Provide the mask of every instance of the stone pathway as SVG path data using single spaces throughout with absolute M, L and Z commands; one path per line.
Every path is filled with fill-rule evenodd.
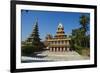
M 48 55 L 48 56 L 44 58 L 48 59 L 61 60 L 80 60 L 89 59 L 89 57 L 79 55 L 78 53 L 74 51 L 64 52 L 52 52 L 46 51 L 41 54 L 43 55 Z
M 78 53 L 74 51 L 64 52 L 53 52 L 45 51 L 39 54 L 36 55 L 38 56 L 28 57 L 23 56 L 22 58 L 22 61 L 28 61 L 33 62 L 31 61 L 36 62 L 43 62 L 48 61 L 46 62 L 51 61 L 66 61 L 79 60 L 87 60 L 90 58 L 86 56 L 82 56 L 78 54 Z

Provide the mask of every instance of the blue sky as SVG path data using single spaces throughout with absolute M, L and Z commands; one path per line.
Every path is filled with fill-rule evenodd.
M 69 12 L 63 12 L 49 11 L 42 11 L 28 10 L 22 10 L 21 13 L 21 27 L 22 29 L 21 34 L 22 40 L 25 40 L 32 32 L 33 28 L 36 18 L 38 19 L 39 33 L 41 39 L 44 40 L 45 37 L 48 33 L 53 35 L 53 37 L 56 33 L 57 27 L 59 23 L 59 22 L 63 24 L 64 28 L 65 34 L 70 35 L 72 31 L 72 29 L 78 28 L 80 27 L 79 20 L 80 15 L 83 14 L 83 13 Z M 88 13 L 84 13 L 84 14 L 88 16 L 90 16 L 90 14 Z

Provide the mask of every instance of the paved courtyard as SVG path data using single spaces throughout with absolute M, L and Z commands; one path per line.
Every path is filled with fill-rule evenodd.
M 90 58 L 86 56 L 82 56 L 78 54 L 78 53 L 74 51 L 62 52 L 55 52 L 43 51 L 45 52 L 39 53 L 35 56 L 30 57 L 22 56 L 22 62 L 44 62 L 48 61 L 46 62 L 51 61 L 66 61 L 79 60 L 87 60 Z

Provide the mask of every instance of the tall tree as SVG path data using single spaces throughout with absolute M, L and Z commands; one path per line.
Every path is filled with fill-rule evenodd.
M 79 21 L 81 26 L 84 31 L 84 33 L 85 35 L 88 29 L 89 19 L 89 17 L 83 14 L 80 16 L 80 21 Z
M 39 34 L 38 21 L 36 19 L 33 30 L 29 38 L 24 42 L 21 43 L 23 44 L 22 47 L 21 51 L 22 49 L 22 54 L 20 55 L 27 55 L 25 56 L 29 55 L 29 56 L 33 54 L 34 52 L 41 51 L 43 50 L 44 44 L 40 41 Z
M 78 46 L 82 46 L 82 40 L 84 36 L 83 30 L 80 28 L 72 30 L 72 38 L 75 44 L 80 45 Z
M 35 49 L 37 51 L 41 50 L 41 44 L 39 36 L 38 23 L 37 19 L 34 26 L 32 37 L 33 35 L 33 39 L 32 43 L 33 49 Z
M 87 15 L 83 14 L 80 16 L 80 23 L 81 27 L 83 30 L 84 35 L 83 36 L 82 41 L 84 42 L 82 42 L 84 47 L 86 47 L 87 43 L 89 40 L 87 42 L 87 37 L 86 33 L 88 30 L 89 21 L 89 17 Z

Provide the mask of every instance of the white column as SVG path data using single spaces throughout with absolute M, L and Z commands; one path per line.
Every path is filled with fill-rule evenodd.
M 53 52 L 55 52 L 55 48 L 53 48 Z
M 59 48 L 56 48 L 57 50 L 58 53 Z
M 60 51 L 62 51 L 62 48 L 60 48 Z
M 65 51 L 66 48 L 64 46 L 63 50 L 65 53 L 66 49 Z
M 46 47 L 46 49 L 49 49 L 49 47 Z
M 67 46 L 67 51 L 69 51 L 69 48 Z
M 50 53 L 52 50 L 52 48 L 50 48 Z

